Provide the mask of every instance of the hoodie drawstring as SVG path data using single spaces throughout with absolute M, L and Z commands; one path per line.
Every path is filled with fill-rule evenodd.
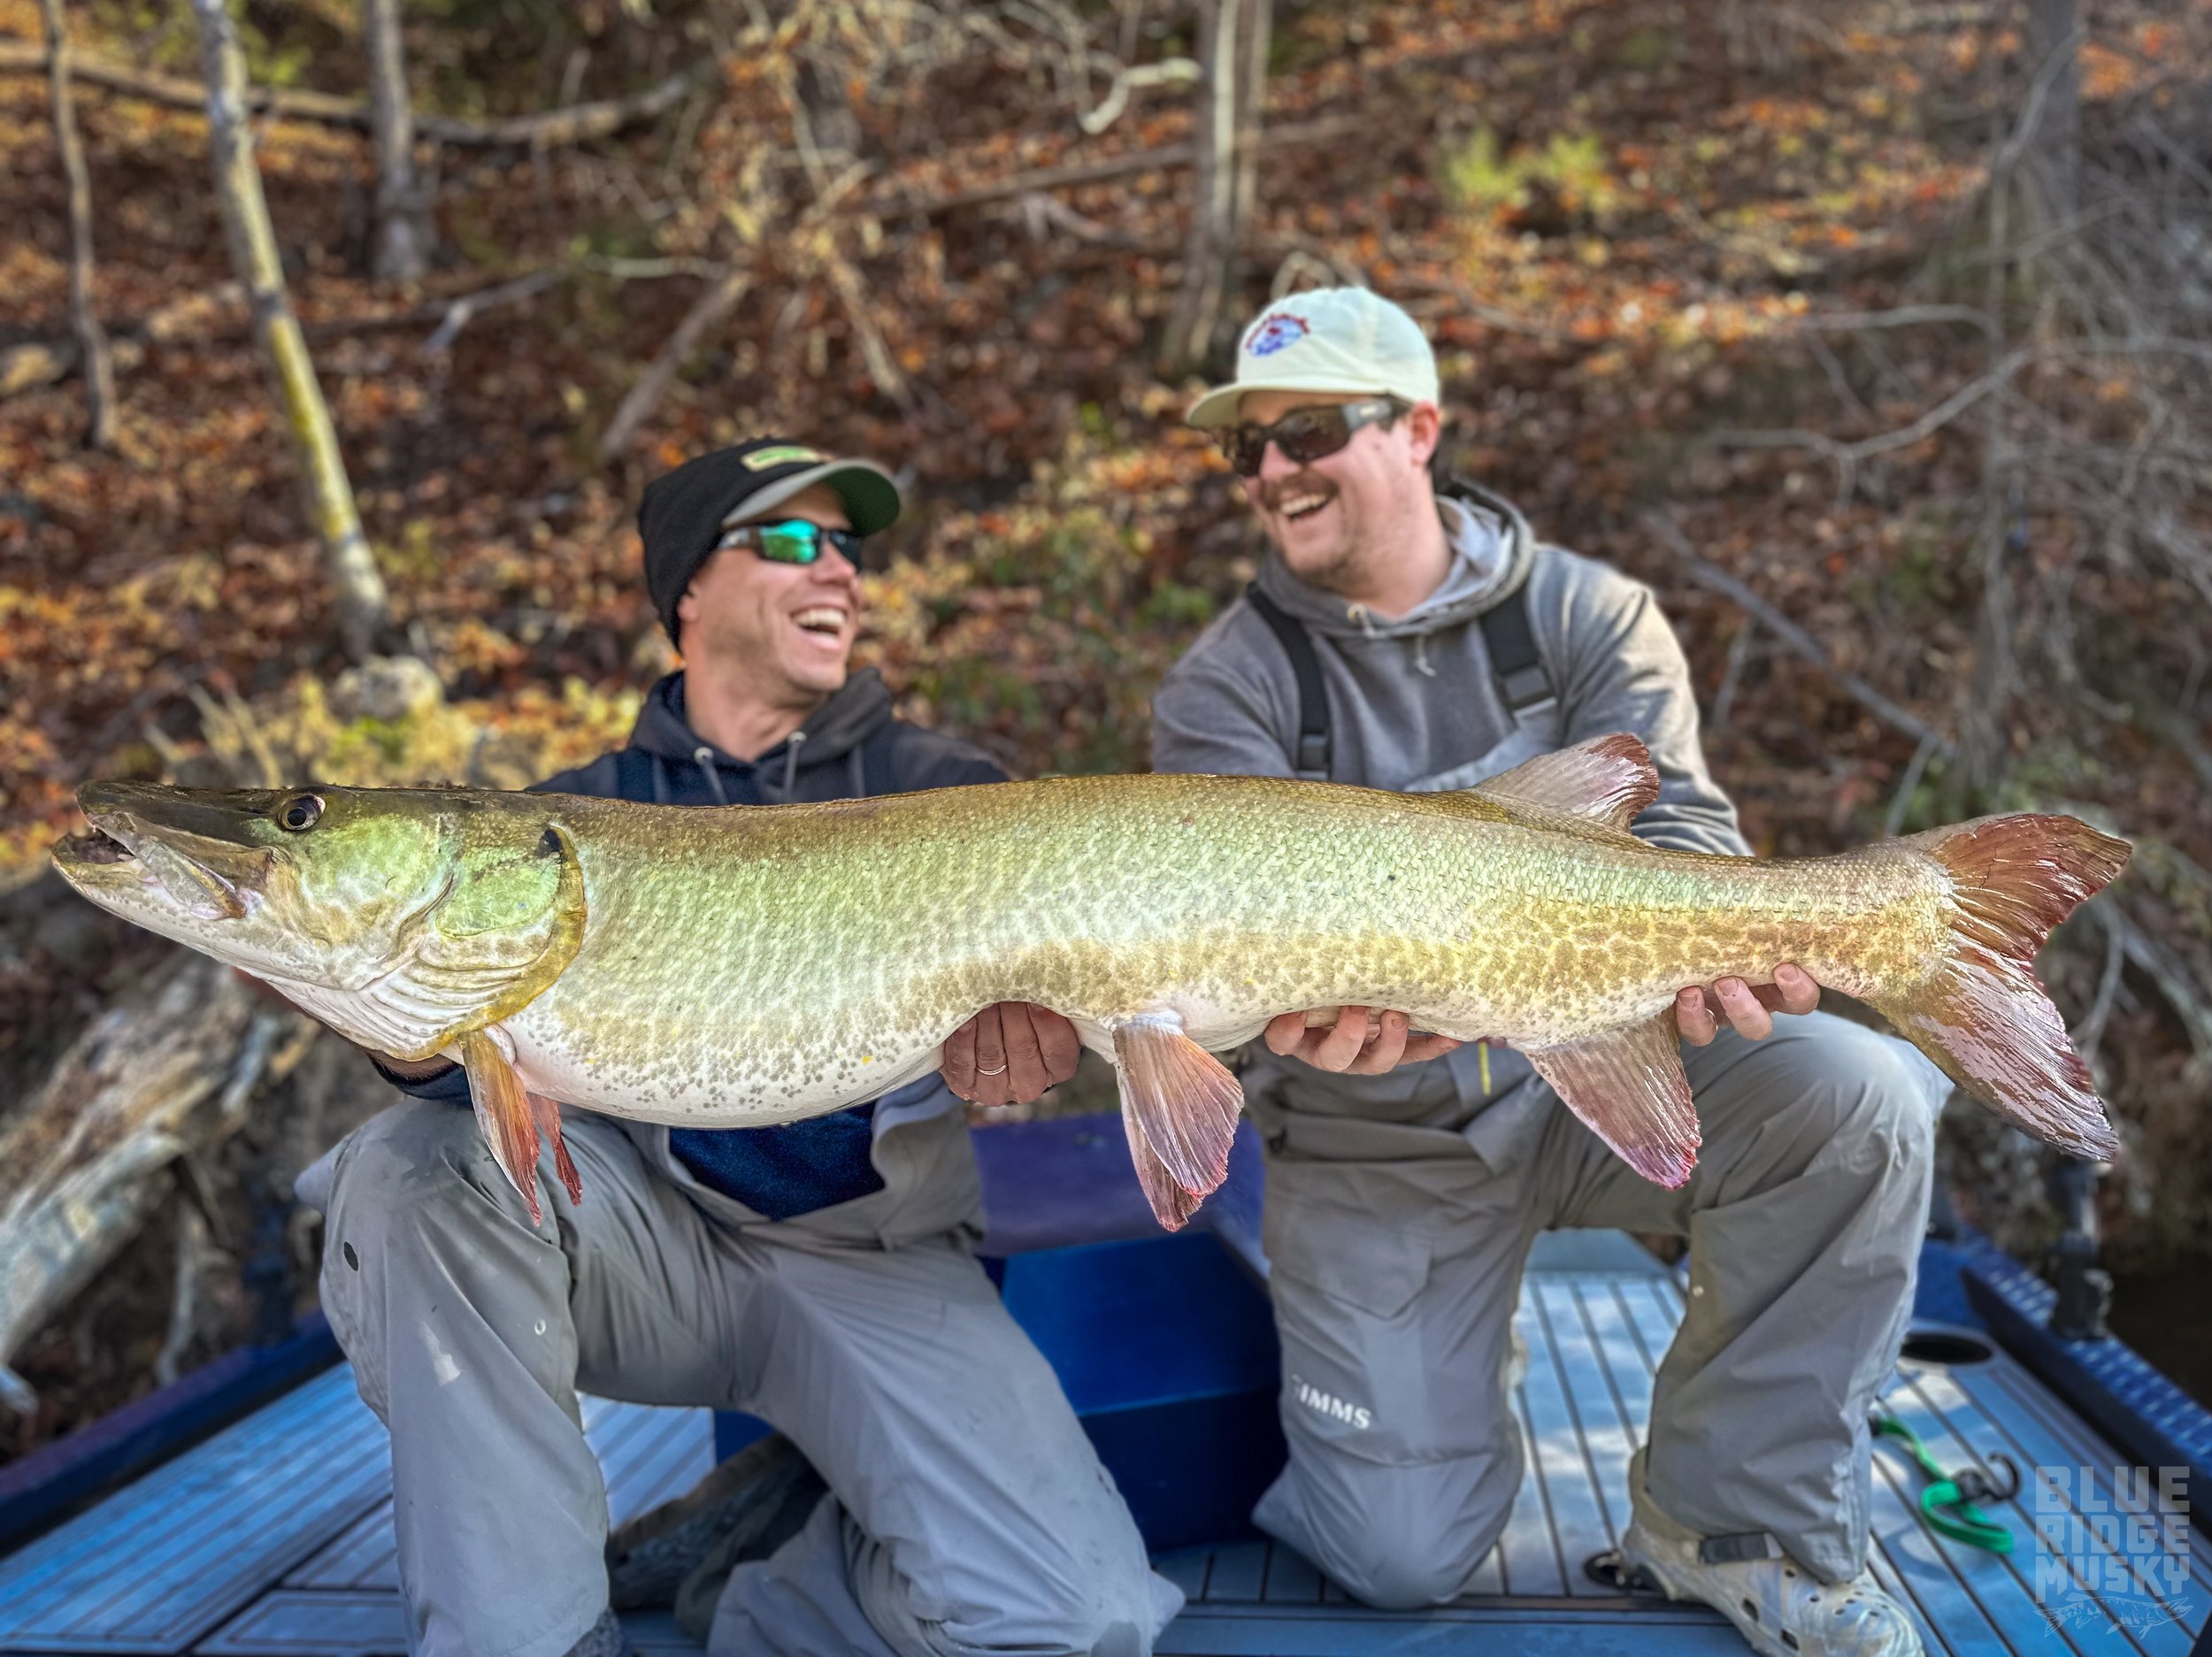
M 856 799 L 866 798 L 864 764 L 862 758 L 862 747 L 856 745 L 849 750 L 848 757 L 851 797 Z
M 656 805 L 665 804 L 667 796 L 667 776 L 665 763 L 660 756 L 657 753 L 651 756 L 652 801 Z
M 807 739 L 807 733 L 802 729 L 794 731 L 787 740 L 787 755 L 782 787 L 782 794 L 788 802 L 793 795 L 801 748 Z
M 1429 634 L 1416 634 L 1415 668 L 1423 677 L 1436 678 L 1436 670 L 1428 659 L 1427 648 Z
M 702 768 L 719 805 L 727 806 L 731 803 L 719 776 L 713 749 L 703 743 L 695 748 L 693 755 L 694 761 Z
M 1347 619 L 1358 625 L 1364 637 L 1370 640 L 1379 638 L 1380 634 L 1367 607 L 1360 602 L 1348 605 L 1346 612 Z

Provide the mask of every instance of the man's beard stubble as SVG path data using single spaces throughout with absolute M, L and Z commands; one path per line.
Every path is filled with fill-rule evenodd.
M 1294 563 L 1279 539 L 1276 548 L 1290 572 L 1305 585 L 1342 597 L 1355 597 L 1363 588 L 1366 559 L 1339 486 L 1311 471 L 1304 471 L 1260 487 L 1261 504 L 1281 522 L 1280 502 L 1306 494 L 1325 491 L 1331 502 L 1343 508 L 1345 520 L 1333 548 L 1305 556 L 1310 562 Z

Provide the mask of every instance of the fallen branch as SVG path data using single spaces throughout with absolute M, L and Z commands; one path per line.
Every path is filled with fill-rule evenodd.
M 857 203 L 858 210 L 880 218 L 908 216 L 932 217 L 966 207 L 992 203 L 1035 191 L 1052 190 L 1102 182 L 1145 172 L 1185 167 L 1195 163 L 1197 150 L 1194 143 L 1178 143 L 1086 162 L 1013 174 L 998 181 L 935 196 L 913 195 L 867 197 Z M 1289 146 L 1329 142 L 1372 131 L 1371 122 L 1346 118 L 1331 118 L 1267 128 L 1259 139 L 1263 160 Z
M 421 348 L 422 356 L 434 357 L 448 350 L 463 328 L 482 312 L 536 295 L 567 279 L 571 267 L 550 267 L 461 295 L 447 303 L 437 328 Z
M 1802 429 L 1764 431 L 1724 430 L 1712 434 L 1712 441 L 1724 446 L 1743 448 L 1809 448 L 1818 451 L 1837 465 L 1839 472 L 1839 504 L 1847 504 L 1854 490 L 1857 463 L 1920 442 L 2006 385 L 2038 354 L 2031 349 L 2016 349 L 1985 372 L 1905 426 L 1853 442 L 1843 442 L 1821 433 Z
M 652 414 L 673 378 L 699 346 L 709 331 L 726 317 L 750 287 L 752 277 L 749 266 L 733 264 L 701 295 L 637 383 L 625 397 L 599 441 L 599 454 L 603 461 L 613 461 L 626 451 L 639 428 Z
M 1839 668 L 1809 633 L 1743 583 L 1698 556 L 1677 525 L 1669 518 L 1655 511 L 1645 513 L 1641 520 L 1659 542 L 1681 563 L 1692 580 L 1730 599 L 1884 723 L 1948 758 L 1956 747 L 1919 717 L 1886 697 L 1861 677 Z
M 480 148 L 558 148 L 611 135 L 628 127 L 656 119 L 719 71 L 711 59 L 626 97 L 587 103 L 530 115 L 483 121 L 442 116 L 418 116 L 414 124 L 418 136 L 456 146 Z M 206 88 L 196 81 L 76 57 L 69 65 L 71 79 L 148 102 L 197 111 L 206 109 Z M 327 94 L 256 88 L 246 92 L 246 107 L 254 114 L 368 131 L 372 124 L 370 104 Z M 46 73 L 45 53 L 35 47 L 0 42 L 0 73 Z
M 19 1409 L 35 1407 L 35 1395 L 4 1364 L 122 1248 L 155 1206 L 161 1183 L 155 1176 L 195 1142 L 210 1147 L 241 1125 L 245 1113 L 236 1107 L 204 1113 L 196 1109 L 219 1088 L 242 1099 L 270 1065 L 277 1034 L 308 1023 L 295 1013 L 257 1013 L 254 998 L 227 966 L 178 948 L 73 1040 L 0 1141 L 0 1400 Z M 259 1020 L 269 1020 L 269 1033 L 256 1038 Z
M 2212 1069 L 2212 1002 L 2185 961 L 2162 940 L 2136 923 L 2116 902 L 2108 901 L 2089 906 L 2086 912 L 2096 916 L 2110 933 L 2116 936 L 2128 963 L 2149 977 L 2181 1022 L 2190 1039 L 2194 1055 L 2193 1062 L 2200 1070 Z

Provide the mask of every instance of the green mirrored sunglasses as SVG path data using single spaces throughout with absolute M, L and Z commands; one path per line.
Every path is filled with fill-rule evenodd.
M 743 548 L 771 562 L 803 565 L 815 563 L 826 547 L 833 547 L 857 570 L 864 568 L 864 536 L 855 531 L 826 527 L 804 519 L 794 518 L 770 523 L 741 525 L 726 530 L 717 543 L 717 548 Z

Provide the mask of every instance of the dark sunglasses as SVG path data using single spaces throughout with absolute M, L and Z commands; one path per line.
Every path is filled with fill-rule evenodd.
M 741 525 L 726 530 L 717 542 L 717 549 L 741 548 L 749 549 L 766 561 L 806 566 L 817 561 L 826 546 L 833 547 L 857 570 L 864 569 L 864 535 L 852 530 L 830 528 L 803 519 L 795 518 L 771 523 Z
M 1409 406 L 1394 398 L 1386 397 L 1337 405 L 1296 409 L 1270 426 L 1247 423 L 1223 430 L 1218 440 L 1234 472 L 1244 478 L 1256 477 L 1261 471 L 1268 444 L 1273 441 L 1287 461 L 1302 465 L 1342 450 L 1360 427 L 1376 424 L 1388 425 Z

